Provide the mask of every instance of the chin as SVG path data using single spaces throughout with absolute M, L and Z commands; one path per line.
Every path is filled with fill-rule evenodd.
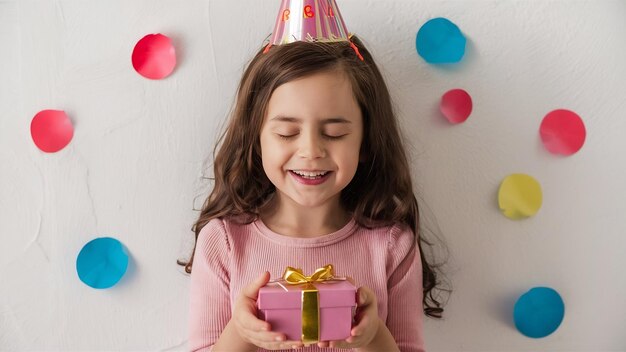
M 316 207 L 327 206 L 334 205 L 334 201 L 338 201 L 339 194 L 334 195 L 329 197 L 319 198 L 307 198 L 301 195 L 297 198 L 291 198 L 294 202 L 303 207 L 315 208 Z
M 321 206 L 329 202 L 327 200 L 321 201 L 300 200 L 298 200 L 296 201 L 296 203 L 301 206 L 304 207 L 312 208 Z

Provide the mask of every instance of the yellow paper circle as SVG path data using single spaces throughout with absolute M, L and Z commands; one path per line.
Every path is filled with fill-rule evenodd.
M 504 179 L 501 184 L 499 189 L 498 198 L 499 207 L 505 216 L 511 219 L 517 220 L 526 218 L 535 215 L 542 205 L 542 191 L 539 182 L 529 175 L 523 174 L 511 174 Z

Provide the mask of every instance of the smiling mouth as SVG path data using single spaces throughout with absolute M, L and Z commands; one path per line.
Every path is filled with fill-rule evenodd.
M 313 186 L 320 185 L 326 182 L 329 178 L 333 171 L 324 171 L 314 172 L 303 175 L 302 176 L 302 172 L 297 172 L 293 170 L 288 170 L 291 175 L 298 183 L 309 186 Z
M 323 177 L 327 175 L 331 171 L 306 171 L 294 170 L 290 170 L 288 171 L 298 176 L 308 179 L 318 179 Z

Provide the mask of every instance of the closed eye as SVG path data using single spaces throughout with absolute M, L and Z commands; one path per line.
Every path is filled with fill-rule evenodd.
M 342 138 L 347 135 L 347 134 L 336 136 L 334 136 L 326 135 L 324 133 L 323 138 L 331 140 L 337 140 Z M 291 135 L 286 135 L 276 134 L 282 139 L 288 140 L 296 136 L 297 136 L 297 134 Z
M 282 139 L 286 139 L 284 140 L 290 139 L 296 136 L 297 135 L 285 135 L 277 134 L 277 136 L 278 136 Z
M 347 135 L 332 136 L 328 135 L 323 135 L 324 138 L 331 140 L 337 140 L 342 138 Z

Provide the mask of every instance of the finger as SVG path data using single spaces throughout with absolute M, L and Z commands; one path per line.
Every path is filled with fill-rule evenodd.
M 356 336 L 353 332 L 355 331 L 351 331 L 351 336 L 342 341 L 341 341 L 343 345 L 341 345 L 347 348 L 353 348 L 362 344 L 362 343 L 366 338 L 365 333 L 363 329 L 361 329 Z
M 270 324 L 262 320 L 257 318 L 257 309 L 255 301 L 259 288 L 263 286 L 267 281 L 269 273 L 266 271 L 254 281 L 243 289 L 238 299 L 237 305 L 242 308 L 236 309 L 237 312 L 236 316 L 238 324 L 241 328 L 256 331 L 270 331 L 271 327 Z
M 263 332 L 249 331 L 250 330 L 243 332 L 249 340 L 254 342 L 258 347 L 259 343 L 268 344 L 275 344 L 279 343 L 280 344 L 287 343 L 285 335 L 281 333 L 277 332 L 273 332 L 261 331 Z
M 366 301 L 367 295 L 363 287 L 360 287 L 357 291 L 357 305 L 360 306 L 364 305 Z
M 242 289 L 242 294 L 249 299 L 256 300 L 258 296 L 258 292 L 260 288 L 266 285 L 269 281 L 269 276 L 270 278 L 269 272 L 265 271 L 251 283 L 247 286 Z
M 327 341 L 321 341 L 317 343 L 318 347 L 323 348 L 325 348 L 329 347 L 329 342 Z
M 260 348 L 261 347 L 268 350 L 291 349 L 295 349 L 304 347 L 303 346 L 303 344 L 299 341 L 284 341 L 284 342 L 265 344 L 261 344 Z
M 347 348 L 349 345 L 344 341 L 330 341 L 329 346 L 331 348 Z
M 271 343 L 259 342 L 255 343 L 255 341 L 251 341 L 251 343 L 255 344 L 255 346 L 259 347 L 265 350 L 285 350 L 290 349 L 301 348 L 302 344 L 298 341 L 294 341 L 276 342 Z
M 271 324 L 263 320 L 258 319 L 254 313 L 248 310 L 244 310 L 236 317 L 237 324 L 243 329 L 250 331 L 258 332 L 265 331 L 271 331 Z
M 301 342 L 303 341 L 287 341 L 283 344 L 285 345 L 292 348 L 300 348 L 304 347 L 304 344 Z
M 283 345 L 287 347 L 285 348 L 299 349 L 305 347 L 305 345 L 303 345 L 301 341 L 288 341 Z M 307 345 L 306 347 L 308 347 Z
M 357 325 L 352 328 L 351 331 L 351 336 L 359 336 L 363 334 L 363 333 L 371 322 L 371 318 L 367 315 L 363 315 Z
M 359 306 L 363 306 L 367 305 L 372 302 L 372 300 L 374 296 L 372 292 L 367 287 L 361 286 L 357 291 L 357 305 Z

